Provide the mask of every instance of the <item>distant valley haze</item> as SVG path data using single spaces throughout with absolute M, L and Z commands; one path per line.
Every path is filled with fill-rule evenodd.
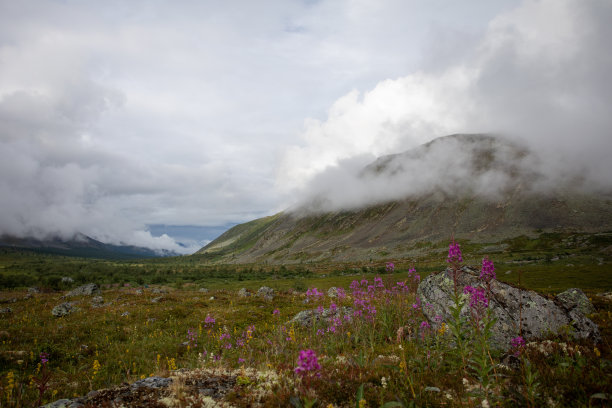
M 183 254 L 194 253 L 233 226 L 286 210 L 310 214 L 358 208 L 440 192 L 449 196 L 471 194 L 494 200 L 518 189 L 550 195 L 608 196 L 612 190 L 612 55 L 609 50 L 612 33 L 612 2 L 605 0 L 378 1 L 318 0 L 207 2 L 196 1 L 116 2 L 40 0 L 0 1 L 0 236 L 43 239 L 84 235 L 107 244 L 132 246 Z

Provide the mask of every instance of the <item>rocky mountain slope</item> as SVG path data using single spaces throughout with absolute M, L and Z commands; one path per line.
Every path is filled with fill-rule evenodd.
M 416 192 L 389 200 L 373 197 L 370 203 L 360 208 L 336 209 L 326 201 L 326 195 L 319 195 L 298 208 L 236 226 L 196 253 L 211 261 L 238 263 L 284 263 L 313 261 L 338 262 L 407 257 L 424 242 L 447 240 L 452 237 L 480 242 L 494 242 L 513 237 L 553 231 L 599 232 L 612 230 L 612 194 L 590 193 L 573 187 L 572 182 L 542 189 L 542 175 L 526 164 L 534 159 L 528 150 L 495 137 L 484 135 L 453 135 L 437 139 L 416 149 L 401 154 L 382 157 L 362 170 L 358 177 L 369 180 L 372 187 L 384 183 L 397 183 L 398 196 L 403 191 L 401 185 L 413 169 L 446 159 L 445 168 L 434 175 L 452 178 L 451 183 L 437 185 L 435 181 L 422 184 Z M 455 152 L 450 157 L 439 155 L 450 150 Z

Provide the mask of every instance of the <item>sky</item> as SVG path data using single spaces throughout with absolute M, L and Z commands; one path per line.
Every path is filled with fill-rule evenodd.
M 191 253 L 232 225 L 285 210 L 317 192 L 326 174 L 353 171 L 382 155 L 402 152 L 449 133 L 493 132 L 527 144 L 540 155 L 539 170 L 552 177 L 580 171 L 589 187 L 605 189 L 611 186 L 612 125 L 612 54 L 607 50 L 612 33 L 612 2 L 605 0 L 376 0 L 174 1 L 0 0 L 0 234 L 39 237 L 83 233 L 99 240 Z

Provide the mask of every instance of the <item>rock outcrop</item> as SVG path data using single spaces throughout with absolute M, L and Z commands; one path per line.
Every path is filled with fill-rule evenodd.
M 528 341 L 543 337 L 551 333 L 555 334 L 569 328 L 576 339 L 589 339 L 595 342 L 600 341 L 600 334 L 597 325 L 587 318 L 583 312 L 594 310 L 592 305 L 581 290 L 571 289 L 551 300 L 533 291 L 520 289 L 494 279 L 490 284 L 488 306 L 497 320 L 492 330 L 492 342 L 494 347 L 505 350 L 510 349 L 510 340 L 522 333 L 523 338 Z M 432 325 L 438 326 L 440 321 L 448 321 L 451 317 L 450 309 L 453 305 L 454 285 L 450 269 L 440 273 L 430 275 L 420 283 L 417 293 L 423 307 L 423 312 Z M 470 314 L 468 295 L 463 294 L 464 286 L 485 287 L 484 283 L 480 280 L 477 271 L 464 266 L 457 279 L 457 291 L 462 295 L 465 302 L 461 314 L 469 318 Z
M 337 317 L 343 318 L 346 316 L 352 316 L 353 309 L 349 307 L 345 306 L 338 308 L 334 311 L 328 308 L 324 309 L 320 311 L 316 309 L 305 310 L 298 313 L 286 324 L 291 325 L 298 325 L 306 327 L 312 326 L 316 322 L 320 320 L 328 322 Z
M 68 293 L 67 292 L 66 297 L 85 296 L 97 295 L 100 294 L 100 289 L 97 284 L 93 283 L 88 283 L 90 284 L 83 285 L 79 287 L 74 289 Z
M 271 288 L 266 286 L 261 286 L 257 292 L 257 295 L 267 300 L 273 300 L 274 296 L 274 289 Z
M 77 310 L 77 309 L 74 302 L 66 302 L 61 304 L 54 307 L 51 312 L 53 316 L 58 317 L 63 317 L 68 315 Z

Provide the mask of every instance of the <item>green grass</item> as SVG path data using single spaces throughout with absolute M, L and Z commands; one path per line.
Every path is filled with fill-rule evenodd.
M 392 400 L 407 406 L 478 406 L 484 397 L 476 371 L 460 362 L 448 333 L 420 335 L 421 312 L 412 308 L 414 294 L 386 299 L 382 294 L 373 301 L 378 311 L 373 321 L 356 320 L 339 328 L 336 334 L 316 333 L 329 327 L 323 324 L 310 328 L 292 327 L 286 323 L 294 314 L 318 304 L 304 304 L 304 291 L 314 286 L 325 292 L 331 285 L 347 289 L 353 280 L 372 279 L 385 269 L 382 262 L 280 266 L 258 265 L 206 265 L 197 257 L 127 261 L 98 261 L 5 251 L 0 258 L 1 281 L 18 287 L 0 291 L 0 308 L 9 307 L 13 312 L 0 315 L 0 405 L 10 407 L 32 406 L 39 396 L 40 352 L 49 353 L 49 383 L 41 398 L 43 402 L 83 395 L 93 389 L 104 388 L 156 374 L 177 376 L 174 368 L 211 370 L 230 374 L 244 366 L 247 370 L 227 397 L 235 406 L 252 406 L 254 392 L 264 384 L 257 373 L 272 371 L 281 378 L 264 391 L 266 406 L 285 406 L 315 398 L 319 406 L 355 406 L 357 391 L 363 386 L 363 399 L 374 408 Z M 558 406 L 589 406 L 592 394 L 612 394 L 612 304 L 594 294 L 612 289 L 611 258 L 600 250 L 610 244 L 607 236 L 561 235 L 506 242 L 506 249 L 491 256 L 499 279 L 538 291 L 556 293 L 571 287 L 581 287 L 592 297 L 598 312 L 590 317 L 600 325 L 604 341 L 595 348 L 592 344 L 576 342 L 561 335 L 553 344 L 565 343 L 573 351 L 569 353 L 554 345 L 548 354 L 529 349 L 519 368 L 510 371 L 496 366 L 499 372 L 487 397 L 493 406 L 540 406 L 552 402 Z M 414 266 L 422 277 L 445 268 L 446 243 L 431 243 L 429 252 L 418 258 L 394 260 L 397 273 L 381 275 L 389 287 L 408 278 L 408 269 Z M 107 286 L 102 293 L 106 306 L 93 308 L 88 297 L 77 298 L 79 311 L 62 318 L 54 318 L 50 312 L 69 288 L 91 280 Z M 300 350 L 314 349 L 321 365 L 320 376 L 300 378 L 293 373 Z M 272 286 L 278 293 L 272 302 L 255 297 L 239 298 L 235 292 L 243 286 L 255 292 L 260 286 Z M 484 254 L 480 252 L 486 244 L 461 243 L 467 263 L 478 264 Z M 28 298 L 24 283 L 43 287 L 44 292 Z M 189 328 L 198 333 L 198 345 L 184 346 Z M 238 346 L 238 341 L 251 324 L 255 326 L 245 347 Z M 538 385 L 531 395 L 525 386 L 530 375 L 536 375 Z M 226 349 L 219 337 L 224 332 L 231 336 L 232 349 Z M 76 280 L 71 284 L 58 282 L 56 277 L 69 276 Z M 206 316 L 215 317 L 214 327 L 205 327 Z M 505 356 L 490 351 L 495 364 Z M 397 332 L 402 327 L 406 334 L 398 343 Z M 152 293 L 153 287 L 168 290 L 165 294 Z M 331 300 L 326 298 L 319 303 L 329 308 Z M 337 305 L 353 306 L 348 298 Z M 207 294 L 198 291 L 199 287 L 211 289 Z M 425 390 L 435 386 L 441 392 Z M 137 295 L 137 285 L 144 292 Z M 164 284 L 153 284 L 161 278 Z M 163 301 L 151 302 L 161 296 Z

